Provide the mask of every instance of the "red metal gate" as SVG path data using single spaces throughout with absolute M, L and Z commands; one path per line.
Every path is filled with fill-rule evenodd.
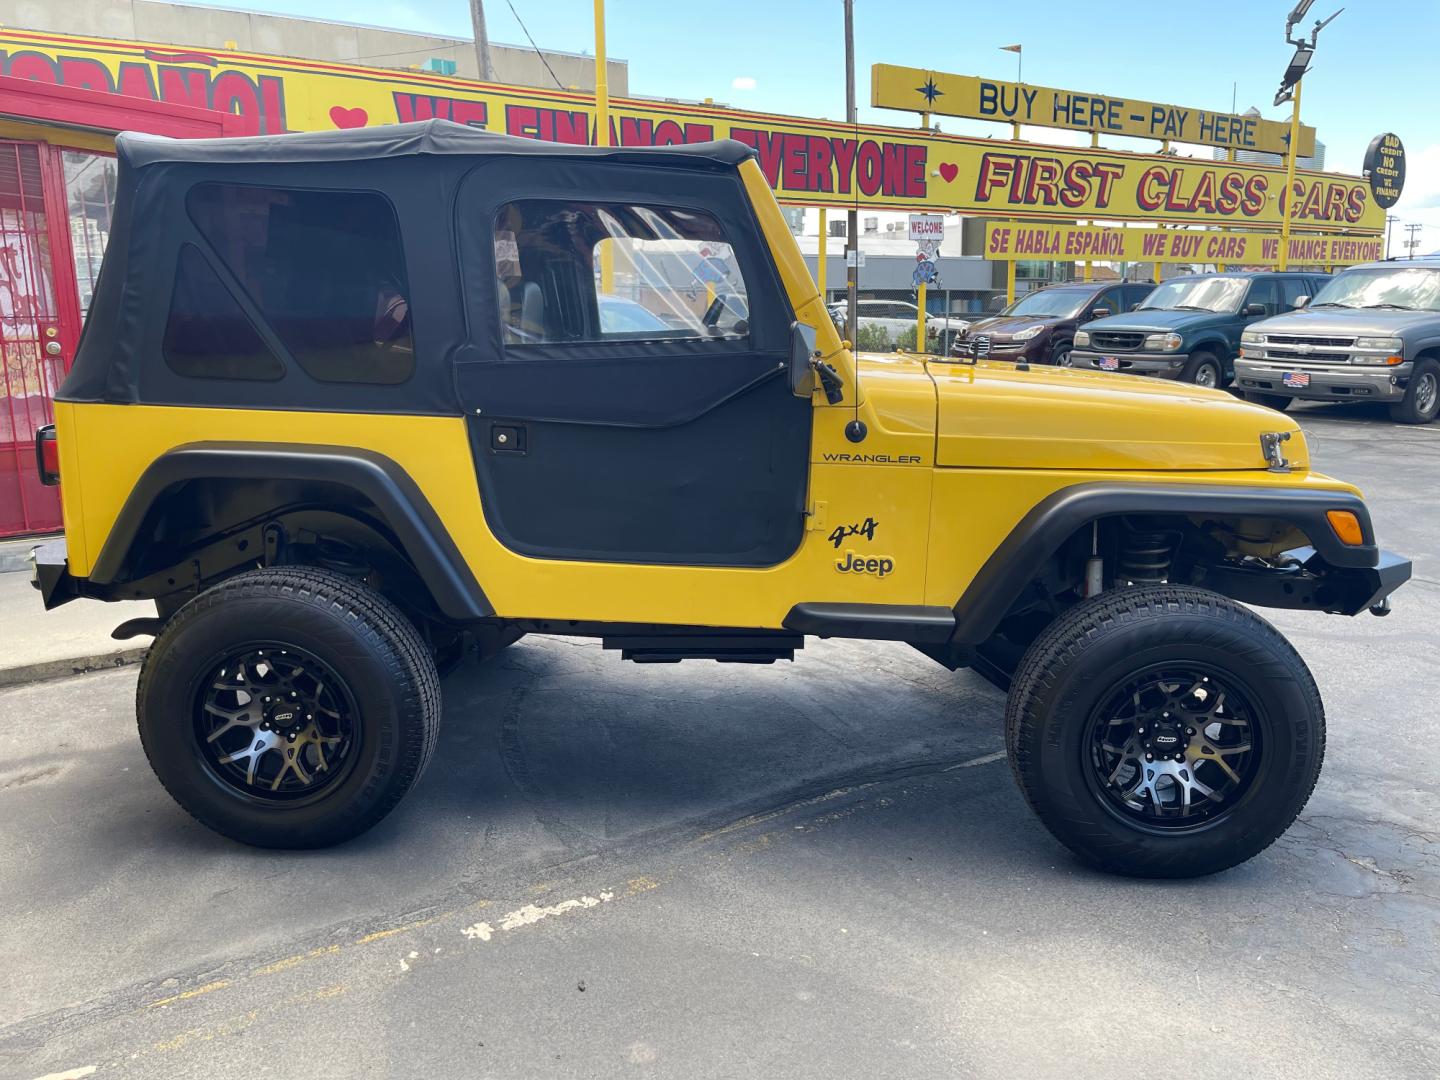
M 58 530 L 62 522 L 57 490 L 40 485 L 35 468 L 33 442 L 36 429 L 53 420 L 52 399 L 78 338 L 79 316 L 65 202 L 64 183 L 58 153 L 45 144 L 0 141 L 0 372 L 0 536 Z

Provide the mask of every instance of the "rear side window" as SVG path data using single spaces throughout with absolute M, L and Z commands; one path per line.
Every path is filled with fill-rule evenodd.
M 187 196 L 188 214 L 286 350 L 314 379 L 330 382 L 396 384 L 410 378 L 415 364 L 409 305 L 409 287 L 395 212 L 384 196 L 371 192 L 284 189 L 207 182 L 194 187 Z
M 283 377 L 284 367 L 259 334 L 245 312 L 197 248 L 189 244 L 181 246 L 163 344 L 165 362 L 176 372 L 189 377 L 252 380 L 274 380 Z
M 749 311 L 745 284 L 733 250 L 713 217 L 696 210 L 612 203 L 600 204 L 547 200 L 522 200 L 503 205 L 496 214 L 494 232 L 497 301 L 505 343 L 528 345 L 610 341 L 747 339 L 749 333 Z

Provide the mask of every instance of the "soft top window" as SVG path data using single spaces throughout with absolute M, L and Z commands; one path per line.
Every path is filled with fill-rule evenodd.
M 409 289 L 396 214 L 387 199 L 374 192 L 291 189 L 220 183 L 197 184 L 186 197 L 188 214 L 283 346 L 312 378 L 329 382 L 396 384 L 409 379 L 415 364 L 409 305 Z
M 503 205 L 496 214 L 494 230 L 497 299 L 506 343 L 537 345 L 624 340 L 734 340 L 749 337 L 749 310 L 746 289 L 734 252 L 714 217 L 697 210 L 613 203 L 601 204 L 551 200 L 522 200 Z
M 247 315 L 199 250 L 189 243 L 181 246 L 177 259 L 175 281 L 162 347 L 165 362 L 177 373 L 188 377 L 249 380 L 276 380 L 283 377 L 285 368 L 262 338 Z

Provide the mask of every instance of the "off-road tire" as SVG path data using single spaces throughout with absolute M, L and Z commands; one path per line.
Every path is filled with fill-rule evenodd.
M 303 849 L 338 844 L 368 830 L 388 814 L 420 776 L 434 751 L 441 709 L 439 681 L 433 659 L 417 630 L 389 600 L 361 583 L 333 572 L 299 567 L 248 571 L 213 587 L 184 605 L 168 622 L 148 652 L 138 680 L 137 711 L 140 738 L 154 772 L 172 797 L 199 821 L 225 836 L 259 847 Z M 319 658 L 346 684 L 357 706 L 355 760 L 347 773 L 315 801 L 299 806 L 257 804 L 214 778 L 202 762 L 201 739 L 193 733 L 201 686 L 219 656 L 253 643 L 287 645 Z
M 1428 358 L 1416 360 L 1409 384 L 1402 400 L 1388 409 L 1394 422 L 1412 424 L 1427 424 L 1435 420 L 1440 413 L 1440 363 Z M 1427 376 L 1430 381 L 1428 394 L 1429 400 L 1426 404 L 1420 400 L 1422 387 L 1426 386 Z
M 1224 367 L 1220 359 L 1213 353 L 1202 349 L 1192 353 L 1180 375 L 1180 381 L 1198 385 L 1202 385 L 1197 381 L 1203 368 L 1213 369 L 1215 382 L 1206 385 L 1216 388 L 1221 388 L 1227 383 Z
M 1294 401 L 1294 398 L 1286 395 L 1274 394 L 1252 391 L 1244 391 L 1242 396 L 1245 401 L 1264 406 L 1271 409 L 1282 412 L 1286 411 Z
M 1006 723 L 1008 757 L 1027 803 L 1053 835 L 1084 860 L 1105 871 L 1138 877 L 1177 878 L 1200 876 L 1233 867 L 1263 851 L 1292 824 L 1313 791 L 1323 759 L 1325 728 L 1323 707 L 1313 678 L 1295 649 L 1269 623 L 1227 598 L 1195 588 L 1165 585 L 1120 589 L 1080 602 L 1055 620 L 1032 644 L 1020 662 L 1008 697 Z M 1190 661 L 1207 665 L 1243 686 L 1268 716 L 1252 785 L 1219 817 L 1190 830 L 1165 832 L 1140 826 L 1116 810 L 1086 776 L 1090 725 L 1106 695 L 1133 674 L 1157 665 Z

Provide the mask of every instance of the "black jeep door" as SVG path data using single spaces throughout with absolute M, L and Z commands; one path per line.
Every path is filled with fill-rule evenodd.
M 512 551 L 543 558 L 694 565 L 765 566 L 785 560 L 802 540 L 812 405 L 790 392 L 786 371 L 791 313 L 737 175 L 686 167 L 663 168 L 542 159 L 503 159 L 477 167 L 461 185 L 457 206 L 462 274 L 470 323 L 469 342 L 455 357 L 457 390 L 466 409 L 482 504 L 493 534 Z

